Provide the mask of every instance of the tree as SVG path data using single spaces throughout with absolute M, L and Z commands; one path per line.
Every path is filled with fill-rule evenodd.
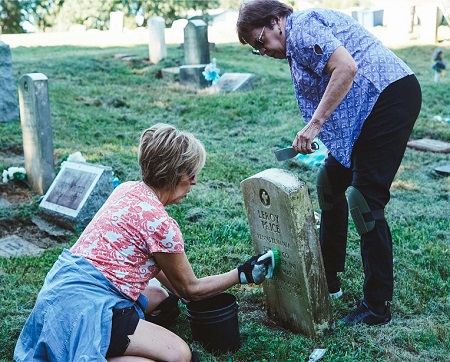
M 0 0 L 0 29 L 3 33 L 7 33 L 11 34 L 16 33 L 23 33 L 24 31 L 21 25 L 25 15 L 22 11 L 22 7 L 19 0 Z

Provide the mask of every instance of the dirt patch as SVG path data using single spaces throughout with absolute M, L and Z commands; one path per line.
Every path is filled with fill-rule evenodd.
M 43 230 L 39 227 L 31 220 L 31 216 L 16 216 L 17 212 L 12 212 L 10 217 L 6 217 L 0 218 L 0 239 L 10 235 L 15 235 L 40 247 L 45 249 L 58 243 L 68 241 L 69 235 L 53 235 Z M 19 207 L 23 204 L 28 204 L 32 202 L 38 202 L 39 195 L 35 193 L 23 182 L 14 180 L 7 183 L 0 183 L 0 207 L 13 210 Z

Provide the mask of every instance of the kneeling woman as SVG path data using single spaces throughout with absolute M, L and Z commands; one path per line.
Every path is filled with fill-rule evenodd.
M 185 254 L 183 238 L 178 223 L 167 214 L 165 206 L 179 203 L 189 192 L 205 162 L 206 155 L 203 145 L 192 134 L 180 131 L 170 125 L 158 124 L 142 132 L 138 154 L 143 181 L 125 182 L 116 188 L 70 250 L 64 250 L 47 275 L 32 312 L 23 328 L 15 348 L 14 359 L 18 361 L 145 361 L 153 360 L 176 361 L 190 361 L 192 357 L 190 348 L 180 337 L 159 325 L 145 320 L 145 316 L 151 315 L 170 296 L 165 289 L 148 283 L 155 276 L 174 296 L 188 300 L 197 300 L 213 296 L 238 283 L 261 283 L 265 278 L 265 266 L 255 263 L 256 255 L 237 268 L 226 273 L 200 278 L 196 277 Z

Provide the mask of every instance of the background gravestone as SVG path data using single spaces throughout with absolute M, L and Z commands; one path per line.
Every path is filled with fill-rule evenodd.
M 266 280 L 263 286 L 269 318 L 283 327 L 310 337 L 316 337 L 331 327 L 332 321 L 331 307 L 320 248 L 315 225 L 314 214 L 307 184 L 288 172 L 280 169 L 268 169 L 244 180 L 241 184 L 254 247 L 257 253 L 261 252 L 266 249 L 276 249 L 280 252 L 281 263 L 273 278 Z
M 85 228 L 110 195 L 113 189 L 112 174 L 112 168 L 108 167 L 86 163 L 70 162 L 64 162 L 60 171 L 39 206 L 41 216 L 45 219 L 63 227 L 78 231 Z
M 55 176 L 54 161 L 53 150 L 54 152 L 52 131 L 47 77 L 41 73 L 31 73 L 21 77 L 19 81 L 19 93 L 20 115 L 23 138 L 23 146 L 27 179 L 32 189 L 40 195 L 45 194 L 52 182 Z
M 163 59 L 167 57 L 167 50 L 165 40 L 165 20 L 161 17 L 153 17 L 148 20 L 149 37 L 149 59 L 151 63 L 156 64 Z
M 0 41 L 0 122 L 6 122 L 20 119 L 19 118 L 19 111 L 16 96 L 16 86 L 13 74 L 10 47 L 6 44 Z
M 110 18 L 109 31 L 113 33 L 121 34 L 123 32 L 124 16 L 124 12 L 120 11 L 112 11 L 114 12 L 110 12 Z
M 184 30 L 184 43 L 185 65 L 193 65 L 206 64 L 210 63 L 210 55 L 208 37 L 208 29 L 207 25 L 203 20 L 199 19 L 195 19 L 193 20 L 189 20 Z
M 210 57 L 208 37 L 208 28 L 206 23 L 200 19 L 195 19 L 193 20 L 189 20 L 184 30 L 184 42 L 185 64 L 186 65 L 180 66 L 180 83 L 186 85 L 191 85 L 197 88 L 206 88 L 209 84 L 204 77 L 202 73 L 209 62 L 210 64 Z

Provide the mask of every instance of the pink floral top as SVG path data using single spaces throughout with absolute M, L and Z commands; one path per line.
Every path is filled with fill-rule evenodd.
M 134 300 L 136 300 L 151 278 L 158 274 L 160 269 L 153 256 L 154 252 L 175 253 L 184 253 L 184 244 L 178 223 L 168 215 L 164 207 L 152 190 L 142 182 L 126 182 L 116 188 L 70 250 L 74 254 L 80 255 L 86 258 L 97 268 L 120 290 Z

